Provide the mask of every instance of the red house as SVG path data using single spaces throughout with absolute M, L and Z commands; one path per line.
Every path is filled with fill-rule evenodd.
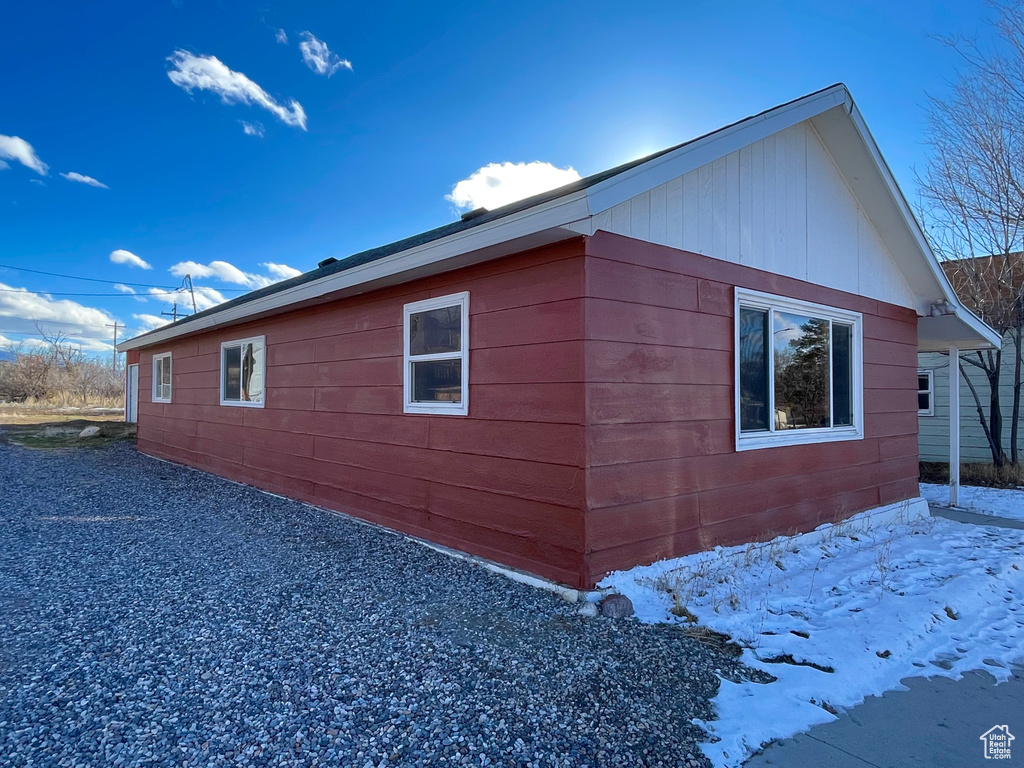
M 844 85 L 836 85 L 673 148 L 558 189 L 342 260 L 246 295 L 118 345 L 138 371 L 138 448 L 144 452 L 339 511 L 573 586 L 590 587 L 609 570 L 813 527 L 851 514 L 918 496 L 917 352 L 997 345 L 997 336 L 959 304 Z

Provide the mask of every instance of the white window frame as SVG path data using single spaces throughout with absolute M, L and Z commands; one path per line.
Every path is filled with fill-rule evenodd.
M 403 375 L 404 413 L 467 416 L 469 411 L 469 292 L 462 292 L 406 304 L 403 308 Z M 410 355 L 410 319 L 412 314 L 455 306 L 460 306 L 461 330 L 461 351 L 421 355 Z M 413 401 L 414 388 L 411 363 L 461 359 L 461 399 L 460 403 L 436 402 L 425 403 Z
M 154 354 L 152 360 L 152 402 L 157 403 L 171 403 L 173 394 L 173 364 L 171 351 L 166 353 Z M 166 398 L 158 397 L 158 384 L 157 373 L 158 361 L 165 360 L 171 361 L 171 380 L 168 385 L 171 390 Z
M 734 410 L 736 451 L 740 451 L 785 446 L 864 439 L 864 414 L 863 397 L 864 375 L 863 340 L 863 317 L 860 313 L 819 304 L 736 287 L 734 299 Z M 740 306 L 755 309 L 800 314 L 829 320 L 852 326 L 851 350 L 853 426 L 775 431 L 774 405 L 775 399 L 773 343 L 769 340 L 768 382 L 769 430 L 761 432 L 741 432 L 740 385 Z M 830 358 L 829 372 L 830 412 L 832 387 L 832 367 Z
M 935 415 L 934 407 L 935 403 L 934 374 L 933 370 L 928 369 L 926 370 L 918 370 L 918 377 L 926 376 L 928 380 L 928 385 L 927 390 L 917 389 L 918 396 L 926 391 L 929 398 L 929 409 L 918 409 L 918 415 L 921 416 L 931 417 Z
M 220 405 L 225 406 L 255 408 L 263 408 L 267 399 L 266 360 L 267 355 L 265 337 L 261 335 L 222 342 L 220 347 L 219 382 Z M 263 351 L 262 360 L 262 377 L 263 385 L 261 401 L 225 400 L 225 363 L 224 350 L 228 347 L 240 346 L 246 343 L 257 343 L 261 345 Z

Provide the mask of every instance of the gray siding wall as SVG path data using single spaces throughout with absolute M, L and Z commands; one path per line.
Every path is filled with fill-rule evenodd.
M 949 462 L 949 358 L 936 352 L 919 354 L 919 370 L 933 370 L 934 388 L 934 416 L 919 416 L 919 451 L 921 461 Z M 975 402 L 968 386 L 960 376 L 961 458 L 963 463 L 990 463 L 991 455 L 978 416 Z M 1000 384 L 1003 419 L 1003 446 L 1008 456 L 1010 452 L 1010 435 L 1013 395 L 1013 342 L 1008 335 L 1004 339 L 1003 368 Z M 989 389 L 985 373 L 966 362 L 963 366 L 977 390 L 988 418 Z M 1024 454 L 1024 423 L 1022 423 L 1018 443 Z M 976 356 L 973 352 L 962 352 L 961 357 Z M 1024 422 L 1024 407 L 1022 407 L 1022 422 Z

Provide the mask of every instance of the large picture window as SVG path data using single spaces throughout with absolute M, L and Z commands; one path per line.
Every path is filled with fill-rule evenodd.
M 262 407 L 264 403 L 265 387 L 265 342 L 263 337 L 255 337 L 246 339 L 224 342 L 221 346 L 221 405 Z
M 171 352 L 154 355 L 153 360 L 153 383 L 152 402 L 170 403 L 172 396 L 172 363 Z
M 466 415 L 468 410 L 469 293 L 460 293 L 408 304 L 404 308 L 404 410 L 408 413 L 429 413 L 455 415 Z
M 858 313 L 736 288 L 736 413 L 738 450 L 805 443 L 863 438 L 862 395 L 862 317 Z

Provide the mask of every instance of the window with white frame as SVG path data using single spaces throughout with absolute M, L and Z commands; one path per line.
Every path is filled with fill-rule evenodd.
M 468 398 L 469 294 L 464 292 L 407 304 L 404 308 L 404 367 L 403 379 L 405 412 L 457 415 L 468 415 Z
M 934 376 L 932 370 L 918 370 L 918 416 L 934 416 Z
M 172 391 L 172 363 L 171 352 L 153 355 L 153 385 L 152 402 L 171 403 Z
M 265 338 L 261 336 L 221 343 L 221 380 L 220 399 L 221 405 L 263 407 L 265 390 Z
M 738 288 L 735 295 L 736 337 L 735 345 L 737 450 L 863 438 L 863 393 L 862 316 L 858 313 Z

